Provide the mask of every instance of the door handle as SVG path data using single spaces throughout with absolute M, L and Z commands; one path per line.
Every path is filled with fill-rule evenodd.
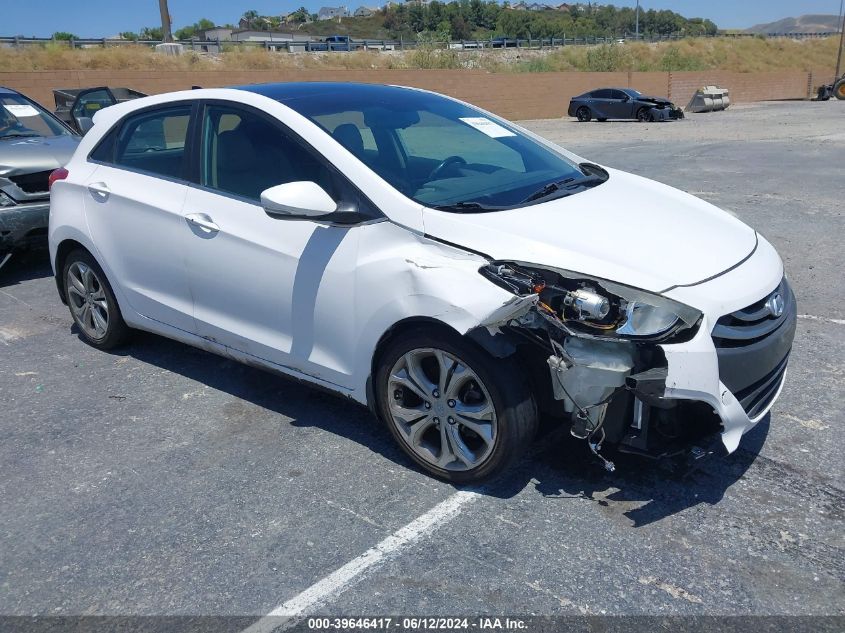
M 99 202 L 105 202 L 108 198 L 110 194 L 110 190 L 104 181 L 88 184 L 88 189 L 93 198 Z
M 218 232 L 220 229 L 208 215 L 200 213 L 193 213 L 185 216 L 187 221 L 191 224 L 197 226 L 206 231 L 211 232 Z

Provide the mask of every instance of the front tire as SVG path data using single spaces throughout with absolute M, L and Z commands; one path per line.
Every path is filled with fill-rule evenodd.
M 838 80 L 834 85 L 833 92 L 835 97 L 839 100 L 845 100 L 845 78 Z
M 636 119 L 640 122 L 647 122 L 651 120 L 651 116 L 649 112 L 649 108 L 645 107 L 641 107 L 637 112 Z
M 68 255 L 63 266 L 62 278 L 64 285 L 65 295 L 72 317 L 80 332 L 80 337 L 87 343 L 99 349 L 105 350 L 114 348 L 125 342 L 130 331 L 123 319 L 112 289 L 102 269 L 93 257 L 85 250 L 75 250 Z
M 536 406 L 529 390 L 519 376 L 523 375 L 510 359 L 494 359 L 470 342 L 445 329 L 424 328 L 412 331 L 390 342 L 382 355 L 376 373 L 377 411 L 404 452 L 422 468 L 436 477 L 458 483 L 473 483 L 488 479 L 500 473 L 522 455 L 534 437 L 537 426 Z
M 576 116 L 579 122 L 588 122 L 591 120 L 592 116 L 590 109 L 585 106 L 580 106 L 576 112 Z

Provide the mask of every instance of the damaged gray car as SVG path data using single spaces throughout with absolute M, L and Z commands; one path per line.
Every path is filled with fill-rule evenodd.
M 610 119 L 631 119 L 643 122 L 657 122 L 684 119 L 683 110 L 665 98 L 645 95 L 631 88 L 606 88 L 588 92 L 572 98 L 568 107 L 568 115 L 576 118 L 581 122 L 588 122 L 593 119 L 604 122 Z
M 70 159 L 79 142 L 79 137 L 67 126 L 32 100 L 11 89 L 0 87 L 0 263 L 4 263 L 14 250 L 24 248 L 37 241 L 44 241 L 46 237 L 49 212 L 49 178 L 51 173 Z

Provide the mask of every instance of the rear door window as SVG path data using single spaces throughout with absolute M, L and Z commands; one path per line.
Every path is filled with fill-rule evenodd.
M 311 153 L 279 126 L 266 118 L 251 111 L 234 106 L 213 104 L 205 108 L 201 157 L 201 184 L 206 187 L 252 200 L 258 201 L 263 190 L 278 185 L 298 181 L 314 181 L 333 197 L 338 195 L 335 179 L 328 169 Z
M 176 179 L 183 179 L 186 173 L 185 154 L 191 110 L 190 104 L 146 111 L 127 119 L 123 124 L 117 138 L 115 157 L 115 165 Z

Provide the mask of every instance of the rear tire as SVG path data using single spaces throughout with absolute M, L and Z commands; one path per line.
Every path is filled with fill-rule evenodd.
M 103 271 L 91 254 L 84 250 L 78 249 L 73 251 L 66 257 L 62 271 L 62 278 L 67 303 L 74 321 L 80 332 L 80 336 L 87 344 L 102 350 L 112 349 L 124 343 L 130 331 L 123 318 L 112 289 Z
M 498 475 L 523 454 L 535 436 L 538 422 L 535 402 L 514 360 L 493 358 L 474 344 L 445 328 L 422 327 L 408 332 L 390 342 L 381 355 L 375 378 L 376 410 L 404 452 L 427 472 L 439 478 L 457 483 L 475 483 Z
M 579 122 L 588 122 L 592 119 L 592 114 L 589 108 L 585 106 L 580 106 L 576 112 L 576 116 Z
M 845 78 L 838 80 L 834 85 L 833 92 L 835 97 L 839 100 L 845 100 Z

